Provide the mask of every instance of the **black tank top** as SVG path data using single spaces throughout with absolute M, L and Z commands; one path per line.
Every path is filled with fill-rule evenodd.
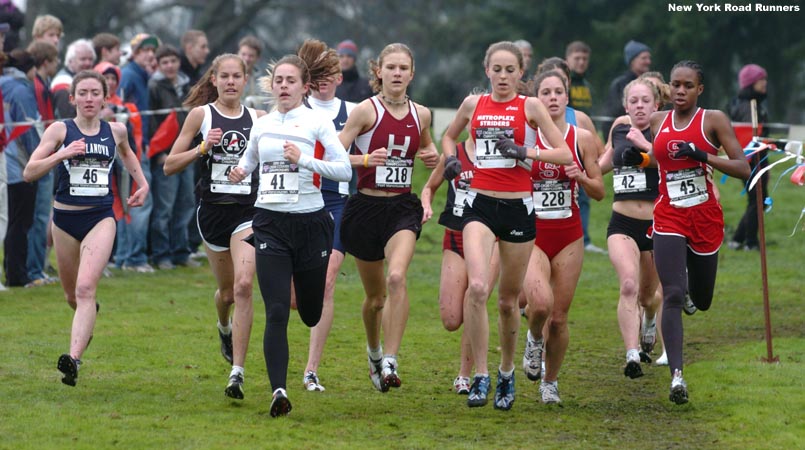
M 205 139 L 209 130 L 219 128 L 224 132 L 220 143 L 210 149 L 208 153 L 201 158 L 199 163 L 200 171 L 200 178 L 196 189 L 200 196 L 201 200 L 207 203 L 235 203 L 245 205 L 253 205 L 256 200 L 256 195 L 259 182 L 258 171 L 254 171 L 251 177 L 241 183 L 234 184 L 227 180 L 227 176 L 232 167 L 236 166 L 247 147 L 251 130 L 256 119 L 256 112 L 250 108 L 242 107 L 240 116 L 236 117 L 225 116 L 218 111 L 212 103 L 204 106 L 205 114 L 199 134 Z
M 626 137 L 631 127 L 627 124 L 619 124 L 612 129 L 613 156 L 612 160 L 613 168 L 613 175 L 614 201 L 633 200 L 641 200 L 654 201 L 658 195 L 658 172 L 656 168 L 640 168 L 636 166 L 623 166 L 623 152 L 634 145 Z M 651 142 L 650 127 L 642 132 L 647 141 Z

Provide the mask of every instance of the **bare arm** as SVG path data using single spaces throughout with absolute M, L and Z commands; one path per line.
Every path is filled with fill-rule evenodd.
M 748 179 L 751 173 L 749 165 L 744 156 L 743 150 L 738 142 L 728 117 L 722 111 L 716 110 L 706 110 L 706 121 L 705 130 L 712 141 L 722 146 L 729 159 L 724 159 L 708 153 L 707 162 L 708 164 L 726 174 L 741 179 Z
M 134 207 L 142 206 L 146 199 L 149 190 L 149 186 L 144 175 L 135 151 L 130 148 L 128 138 L 127 130 L 125 124 L 118 122 L 110 123 L 117 147 L 117 151 L 120 156 L 124 166 L 134 180 L 137 184 L 138 188 L 127 200 L 128 205 Z
M 575 163 L 571 165 L 571 171 L 566 165 L 566 171 L 571 178 L 575 178 L 582 186 L 588 195 L 598 201 L 602 200 L 605 195 L 605 189 L 600 168 L 597 162 L 598 155 L 595 138 L 589 131 L 582 129 L 577 129 L 578 135 L 578 141 L 582 157 L 585 170 L 581 171 Z
M 590 117 L 586 113 L 576 110 L 576 118 L 578 127 L 589 131 L 594 139 L 594 143 L 597 155 L 600 156 L 605 152 L 604 145 L 598 134 L 594 124 Z
M 444 180 L 443 176 L 444 170 L 444 163 L 445 157 L 441 156 L 436 166 L 432 171 L 421 192 L 421 203 L 424 211 L 423 218 L 423 224 L 433 216 L 432 204 L 433 198 Z
M 62 122 L 55 122 L 45 130 L 39 144 L 32 154 L 23 172 L 23 177 L 26 182 L 30 183 L 35 181 L 42 177 L 60 162 L 66 159 L 76 156 L 84 154 L 85 150 L 84 140 L 82 139 L 75 141 L 62 151 L 56 152 L 62 145 L 66 135 L 66 125 Z
M 415 104 L 420 120 L 421 131 L 420 138 L 420 147 L 417 153 L 417 157 L 421 159 L 427 168 L 432 169 L 440 162 L 440 156 L 432 139 L 430 132 L 430 128 L 432 119 L 430 110 L 421 105 Z
M 533 159 L 550 163 L 562 165 L 570 165 L 573 161 L 572 153 L 565 142 L 562 134 L 557 128 L 544 105 L 537 98 L 529 97 L 526 101 L 526 116 L 533 127 L 539 129 L 547 140 L 552 149 L 544 152 L 533 148 L 527 149 L 527 157 Z
M 343 129 L 339 132 L 338 137 L 342 144 L 346 148 L 350 148 L 360 133 L 367 131 L 373 126 L 376 119 L 376 115 L 371 100 L 367 99 L 362 102 L 352 110 Z M 353 167 L 375 167 L 380 165 L 384 165 L 387 158 L 387 153 L 386 148 L 376 149 L 367 155 L 349 155 L 350 165 Z
M 172 175 L 181 171 L 196 160 L 199 156 L 200 149 L 200 145 L 191 149 L 190 145 L 200 129 L 204 116 L 204 112 L 203 107 L 195 107 L 188 115 L 184 123 L 179 135 L 174 143 L 168 156 L 165 161 L 163 169 L 166 175 Z M 205 143 L 205 151 L 213 144 L 211 143 Z
M 458 110 L 454 118 L 443 135 L 441 143 L 442 153 L 446 157 L 455 156 L 456 140 L 469 122 L 476 107 L 479 98 L 476 94 L 465 98 Z

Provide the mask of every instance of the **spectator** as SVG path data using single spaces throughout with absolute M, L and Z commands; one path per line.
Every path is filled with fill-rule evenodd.
M 39 135 L 32 126 L 20 125 L 8 131 L 8 143 L 5 151 L 7 156 L 8 196 L 9 223 L 7 233 L 4 240 L 4 265 L 8 286 L 26 286 L 29 282 L 27 268 L 28 246 L 28 235 L 33 221 L 37 187 L 36 183 L 28 183 L 23 180 L 22 174 L 31 154 L 39 143 Z M 9 54 L 9 59 L 0 78 L 0 87 L 7 110 L 6 123 L 39 120 L 39 116 L 32 82 L 35 71 L 34 60 L 26 50 L 16 49 Z
M 592 110 L 592 97 L 591 86 L 589 82 L 586 78 L 586 72 L 589 66 L 589 60 L 591 53 L 590 47 L 585 43 L 581 41 L 573 41 L 567 46 L 565 58 L 570 70 L 570 93 L 569 103 L 572 108 L 582 111 L 589 115 Z
M 29 282 L 32 286 L 38 286 L 55 283 L 59 280 L 48 275 L 46 268 L 55 272 L 48 262 L 48 256 L 52 247 L 51 222 L 51 206 L 53 198 L 53 187 L 54 177 L 52 173 L 48 173 L 37 181 L 37 191 L 33 223 L 28 236 L 28 249 L 27 266 Z M 54 109 L 51 92 L 47 81 L 55 75 L 59 63 L 58 52 L 57 48 L 47 41 L 35 41 L 28 47 L 28 51 L 34 61 L 35 67 L 35 72 L 33 80 L 37 108 L 46 129 L 54 120 Z
M 33 41 L 44 41 L 50 43 L 60 49 L 60 41 L 63 34 L 63 26 L 61 20 L 54 16 L 47 14 L 38 16 L 35 20 L 32 29 L 32 35 Z
M 261 74 L 256 64 L 260 58 L 262 51 L 262 43 L 255 36 L 249 35 L 241 39 L 238 45 L 238 56 L 243 60 L 246 65 L 247 82 L 243 92 L 242 101 L 245 106 L 259 109 L 266 110 L 268 98 L 264 96 L 257 80 Z
M 20 47 L 20 40 L 19 31 L 25 24 L 25 14 L 19 10 L 14 1 L 8 0 L 0 0 L 0 23 L 6 23 L 9 29 L 3 32 L 4 36 L 3 46 L 0 50 L 7 51 Z
M 739 88 L 738 94 L 730 102 L 728 110 L 731 121 L 752 123 L 751 100 L 757 100 L 757 118 L 760 125 L 769 121 L 768 112 L 765 103 L 767 92 L 767 71 L 762 67 L 755 64 L 748 64 L 741 68 L 738 76 Z M 761 178 L 760 183 L 755 185 L 747 194 L 747 207 L 728 245 L 730 249 L 759 250 L 758 228 L 758 207 L 756 189 L 760 186 L 763 198 L 767 198 L 767 188 L 769 176 L 767 171 Z M 750 168 L 754 174 L 756 167 L 760 164 L 760 170 L 768 165 L 766 149 L 750 158 Z M 767 136 L 769 131 L 763 128 L 762 135 Z
M 6 132 L 0 132 L 0 241 L 4 241 L 8 225 L 9 212 L 8 209 L 8 182 L 5 155 L 4 151 L 6 146 Z M 2 51 L 5 33 L 10 29 L 8 23 L 0 23 L 0 71 L 6 62 L 7 56 Z M 2 92 L 0 90 L 0 126 L 4 126 L 5 122 L 5 117 Z M 2 266 L 0 266 L 0 291 L 8 290 L 2 282 Z
M 202 68 L 210 51 L 206 34 L 202 31 L 192 29 L 185 32 L 181 39 L 182 54 L 180 70 L 189 77 L 189 87 L 194 86 L 201 77 L 203 73 Z
M 188 226 L 195 213 L 194 188 L 194 165 L 190 165 L 182 171 L 170 177 L 165 174 L 163 170 L 167 156 L 187 116 L 187 111 L 174 111 L 167 114 L 153 114 L 150 119 L 151 140 L 148 150 L 151 166 L 152 180 L 151 187 L 154 202 L 150 227 L 152 259 L 159 270 L 172 270 L 176 265 L 185 266 L 191 265 L 196 267 L 201 264 L 189 258 L 190 252 L 188 244 Z M 179 71 L 181 55 L 177 49 L 168 44 L 157 49 L 156 56 L 159 68 L 149 81 L 149 101 L 152 109 L 181 108 L 189 90 L 189 77 Z
M 115 264 L 125 270 L 135 271 L 141 273 L 151 273 L 155 270 L 148 264 L 147 247 L 147 237 L 152 207 L 152 198 L 149 192 L 143 205 L 130 211 L 131 221 L 122 220 L 118 221 L 117 249 L 115 255 Z M 159 39 L 155 36 L 145 33 L 139 33 L 131 41 L 132 55 L 129 62 L 122 68 L 121 75 L 120 90 L 124 102 L 134 104 L 139 111 L 150 111 L 150 104 L 148 90 L 149 70 L 155 57 L 155 52 L 160 45 Z M 142 151 L 140 158 L 140 163 L 147 182 L 151 184 L 151 173 L 147 149 L 150 137 L 148 119 L 142 121 Z M 135 192 L 137 188 L 133 184 L 129 192 Z
M 65 57 L 65 65 L 56 75 L 51 82 L 51 91 L 53 95 L 54 110 L 56 118 L 61 119 L 67 119 L 74 118 L 76 113 L 75 106 L 70 103 L 69 95 L 69 91 L 74 75 L 83 70 L 89 70 L 93 67 L 93 63 L 95 59 L 95 53 L 91 42 L 87 39 L 78 39 L 70 44 L 67 49 Z
M 628 68 L 626 72 L 614 79 L 610 85 L 608 97 L 604 107 L 604 114 L 611 118 L 603 124 L 602 129 L 604 136 L 608 136 L 614 119 L 625 114 L 625 110 L 622 103 L 623 90 L 627 84 L 649 70 L 651 65 L 651 50 L 647 45 L 637 41 L 631 40 L 624 46 L 624 61 Z
M 349 102 L 358 103 L 372 96 L 372 91 L 367 80 L 361 77 L 357 68 L 356 63 L 358 48 L 356 44 L 351 40 L 345 40 L 337 45 L 337 52 L 342 72 L 343 79 L 342 84 L 336 89 L 336 97 Z
M 519 48 L 522 54 L 523 58 L 523 75 L 522 80 L 526 81 L 530 79 L 530 65 L 533 59 L 533 49 L 531 44 L 527 41 L 522 39 L 513 42 L 513 44 Z
M 98 63 L 103 62 L 108 62 L 117 66 L 120 65 L 121 51 L 119 38 L 115 35 L 110 33 L 99 33 L 93 37 L 92 42 Z

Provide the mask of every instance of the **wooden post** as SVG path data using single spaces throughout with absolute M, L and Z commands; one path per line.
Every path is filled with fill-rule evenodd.
M 779 358 L 773 355 L 773 350 L 771 326 L 767 266 L 766 248 L 764 218 L 764 209 L 763 184 L 761 179 L 755 185 L 755 191 L 757 206 L 759 247 L 761 259 L 761 267 L 765 324 L 765 333 L 767 348 L 767 357 L 761 359 L 766 363 L 779 362 Z M 752 99 L 750 102 L 753 136 L 758 137 L 757 99 Z M 753 157 L 756 169 L 756 173 L 759 172 L 761 157 L 759 151 Z

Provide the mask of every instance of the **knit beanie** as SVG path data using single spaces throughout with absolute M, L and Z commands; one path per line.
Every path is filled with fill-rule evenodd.
M 347 55 L 355 58 L 357 55 L 358 48 L 354 41 L 350 40 L 345 40 L 338 44 L 337 49 L 337 55 Z
M 756 82 L 767 77 L 767 73 L 765 69 L 758 65 L 754 64 L 748 64 L 741 68 L 739 72 L 738 79 L 740 89 L 743 89 L 754 84 Z
M 627 66 L 629 66 L 633 59 L 634 59 L 640 54 L 644 52 L 650 52 L 651 50 L 647 45 L 637 41 L 631 40 L 624 46 L 624 59 Z

